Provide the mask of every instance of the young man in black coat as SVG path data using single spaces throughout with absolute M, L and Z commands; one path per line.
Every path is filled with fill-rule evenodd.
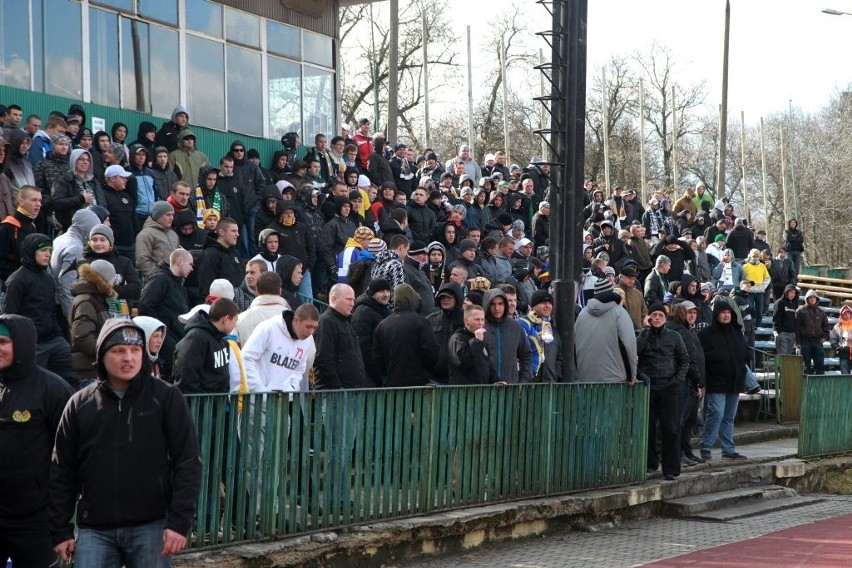
M 37 334 L 32 320 L 18 315 L 0 315 L 0 428 L 0 482 L 0 559 L 11 558 L 15 566 L 50 566 L 55 560 L 48 524 L 48 479 L 54 440 L 63 410 L 73 391 L 60 377 L 37 365 L 35 357 Z
M 484 341 L 486 332 L 485 327 L 485 313 L 482 307 L 472 304 L 465 308 L 463 317 L 464 327 L 455 332 L 451 337 L 448 349 L 449 371 L 449 384 L 454 385 L 485 384 L 493 384 L 499 382 L 497 377 L 496 370 L 489 357 Z
M 239 241 L 240 231 L 238 223 L 233 219 L 225 217 L 218 222 L 215 233 L 208 235 L 207 242 L 198 262 L 198 281 L 199 291 L 202 296 L 206 296 L 209 292 L 211 283 L 218 278 L 225 278 L 236 288 L 241 284 L 244 277 L 245 264 L 237 253 L 236 246 Z

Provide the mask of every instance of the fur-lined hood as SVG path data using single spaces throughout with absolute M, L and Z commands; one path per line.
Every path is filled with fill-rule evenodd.
M 91 268 L 90 264 L 79 264 L 78 269 L 79 279 L 71 285 L 71 291 L 72 296 L 83 294 L 96 294 L 104 296 L 107 299 L 113 299 L 117 298 L 117 294 L 113 286 L 105 281 L 106 280 Z

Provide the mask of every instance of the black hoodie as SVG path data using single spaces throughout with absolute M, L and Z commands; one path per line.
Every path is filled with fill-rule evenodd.
M 229 357 L 229 349 L 223 335 L 214 325 L 205 311 L 200 310 L 187 322 L 185 336 L 176 344 L 172 377 L 176 386 L 185 394 L 217 394 L 228 393 L 230 389 Z
M 295 257 L 288 255 L 281 255 L 276 264 L 276 272 L 282 280 L 282 296 L 288 303 L 293 311 L 304 303 L 297 292 L 298 288 L 292 281 L 292 275 L 295 269 L 302 261 Z M 302 268 L 304 271 L 304 264 Z
M 25 237 L 21 244 L 21 267 L 11 274 L 6 281 L 6 296 L 4 313 L 18 314 L 32 319 L 37 329 L 39 342 L 47 341 L 63 335 L 55 316 L 55 281 L 47 266 L 41 266 L 36 263 L 35 256 L 38 246 L 47 243 L 52 246 L 52 242 L 46 234 L 34 233 Z
M 391 313 L 387 306 L 380 303 L 365 292 L 356 299 L 355 306 L 351 318 L 352 327 L 358 339 L 368 378 L 373 380 L 373 386 L 383 386 L 383 370 L 377 369 L 372 359 L 373 332 L 381 321 Z
M 131 328 L 143 338 L 144 332 L 127 319 L 114 318 L 107 321 L 98 337 L 98 381 L 87 386 L 72 397 L 65 409 L 58 429 L 50 477 L 50 497 L 49 522 L 54 545 L 74 537 L 73 515 L 75 507 L 80 528 L 107 529 L 140 525 L 165 519 L 165 527 L 185 536 L 189 533 L 200 488 L 201 470 L 196 433 L 186 401 L 176 388 L 151 376 L 144 350 L 142 367 L 121 398 L 109 387 L 103 363 L 104 346 L 107 339 L 123 328 Z
M 10 330 L 15 358 L 8 367 L 0 370 L 0 465 L 0 516 L 0 527 L 10 528 L 7 522 L 13 519 L 47 523 L 48 475 L 55 434 L 65 405 L 73 393 L 69 385 L 55 374 L 37 365 L 35 357 L 37 331 L 32 321 L 22 316 L 8 314 L 0 316 L 0 322 Z
M 198 284 L 201 295 L 206 296 L 209 292 L 210 286 L 214 279 L 225 278 L 236 288 L 241 284 L 244 276 L 245 263 L 241 260 L 236 251 L 236 247 L 227 248 L 216 239 L 214 233 L 209 233 L 202 253 L 198 261 Z
M 779 333 L 785 332 L 794 334 L 797 330 L 796 317 L 796 312 L 799 307 L 800 300 L 798 290 L 794 284 L 788 284 L 784 290 L 783 296 L 776 301 L 773 313 L 773 330 Z M 796 292 L 792 300 L 787 300 L 787 293 L 791 290 Z
M 196 214 L 193 209 L 189 208 L 175 213 L 172 226 L 172 230 L 177 234 L 179 240 L 180 248 L 190 251 L 202 251 L 206 242 L 206 233 L 198 228 Z M 193 225 L 193 232 L 186 236 L 180 229 L 188 225 Z
M 748 360 L 748 351 L 745 339 L 736 318 L 734 307 L 726 301 L 717 298 L 713 306 L 713 320 L 710 326 L 699 333 L 699 338 L 705 355 L 706 387 L 708 394 L 720 393 L 729 394 L 742 393 L 745 389 L 745 381 L 746 367 Z M 725 310 L 731 311 L 731 321 L 727 324 L 720 324 L 717 320 L 719 313 Z
M 447 384 L 450 376 L 449 359 L 448 349 L 452 335 L 464 327 L 462 306 L 463 302 L 463 295 L 460 285 L 453 283 L 446 283 L 441 286 L 436 296 L 435 303 L 438 307 L 427 318 L 432 328 L 433 334 L 438 344 L 438 353 L 433 370 L 434 377 L 439 382 Z M 455 306 L 449 310 L 443 310 L 440 306 L 441 296 L 449 294 L 456 299 Z

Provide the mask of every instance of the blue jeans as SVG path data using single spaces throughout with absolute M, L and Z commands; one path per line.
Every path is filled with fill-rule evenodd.
M 739 398 L 739 393 L 707 393 L 705 397 L 705 421 L 703 434 L 699 443 L 700 450 L 710 452 L 718 436 L 723 455 L 736 453 L 733 437 L 734 425 L 734 420 L 737 410 Z
M 797 275 L 800 273 L 802 252 L 800 251 L 789 251 L 788 256 L 792 263 L 795 271 Z
M 307 298 L 313 299 L 312 277 L 309 268 L 311 267 L 305 267 L 303 264 L 303 278 L 297 290 L 298 293 Z
M 746 366 L 745 387 L 747 391 L 754 388 L 759 386 L 755 373 L 751 369 L 750 367 Z
M 165 519 L 139 526 L 101 530 L 81 528 L 77 537 L 75 557 L 75 568 L 130 568 L 171 567 L 172 557 L 161 557 L 163 546 L 163 533 L 165 526 Z

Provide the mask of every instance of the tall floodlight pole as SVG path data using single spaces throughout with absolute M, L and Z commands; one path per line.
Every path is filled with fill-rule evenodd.
M 554 0 L 550 3 L 553 17 L 552 31 L 541 34 L 552 39 L 552 62 L 546 65 L 551 75 L 551 144 L 553 168 L 551 172 L 551 190 L 550 242 L 552 286 L 555 299 L 554 314 L 564 353 L 560 375 L 566 383 L 574 378 L 574 311 L 576 286 L 579 281 L 582 256 L 580 252 L 582 222 L 580 217 L 584 168 L 586 97 L 586 49 L 588 0 Z
M 743 188 L 742 186 L 745 218 L 750 221 L 750 212 L 747 187 L 746 168 L 745 134 L 744 111 L 741 111 L 741 130 L 740 134 L 741 156 L 741 171 Z
M 507 56 L 505 44 L 505 34 L 501 34 L 500 50 L 501 58 L 501 75 L 502 87 L 503 117 L 504 151 L 506 155 L 506 159 L 507 163 L 511 163 L 509 129 L 509 118 L 508 97 L 507 82 L 508 84 L 507 71 Z
M 674 194 L 673 196 L 676 200 L 678 196 L 679 181 L 677 144 L 679 135 L 678 132 L 677 111 L 676 104 L 676 89 L 674 85 L 672 85 L 671 93 L 672 115 L 672 186 Z
M 541 153 L 541 157 L 544 162 L 548 162 L 550 159 L 549 154 L 550 154 L 546 137 L 542 134 Z M 540 128 L 543 129 L 547 128 L 547 111 L 545 106 L 542 103 L 540 113 Z M 545 77 L 543 73 L 540 73 L 540 96 L 543 97 L 546 95 L 545 88 Z M 544 63 L 543 49 L 539 48 L 539 65 L 543 65 Z
M 640 78 L 639 89 L 639 113 L 640 117 L 639 121 L 640 131 L 640 170 L 641 184 L 640 193 L 644 203 L 647 203 L 650 197 L 647 186 L 646 171 L 645 140 L 644 102 L 644 81 Z
M 602 92 L 601 103 L 603 139 L 604 163 L 606 194 L 612 196 L 612 187 L 610 181 L 609 139 L 610 135 L 609 128 L 608 89 L 606 73 L 606 69 L 602 68 Z
M 761 158 L 762 180 L 763 203 L 765 228 L 768 234 L 770 234 L 772 238 L 776 237 L 770 228 L 770 216 L 768 206 L 768 190 L 765 152 L 764 129 L 763 116 L 760 119 L 760 140 Z
M 426 13 L 422 13 L 422 50 L 423 66 L 424 110 L 424 127 L 425 131 L 424 138 L 425 149 L 430 147 L 430 138 L 429 134 L 430 130 L 429 99 L 428 64 L 428 34 Z
M 468 145 L 470 149 L 470 157 L 475 156 L 474 139 L 474 117 L 473 94 L 472 67 L 471 27 L 467 25 L 467 71 L 468 93 Z
M 786 178 L 786 161 L 784 137 L 784 128 L 782 123 L 780 130 L 781 152 L 781 165 L 782 187 L 783 198 L 784 216 L 785 222 L 790 218 L 790 214 L 787 183 Z
M 730 18 L 730 0 L 726 0 L 725 19 L 724 45 L 723 50 L 722 83 L 721 113 L 720 111 L 719 166 L 717 180 L 717 197 L 720 199 L 726 195 L 726 171 L 727 107 L 728 81 L 729 40 Z
M 390 0 L 389 61 L 388 90 L 388 120 L 385 137 L 389 144 L 395 144 L 397 140 L 398 112 L 398 40 L 399 14 L 399 0 Z
M 373 4 L 371 3 L 369 8 L 370 18 L 370 59 L 373 87 L 373 102 L 374 110 L 373 127 L 377 132 L 380 128 L 379 102 L 378 67 L 378 63 L 376 59 L 374 31 L 375 27 L 373 13 Z

